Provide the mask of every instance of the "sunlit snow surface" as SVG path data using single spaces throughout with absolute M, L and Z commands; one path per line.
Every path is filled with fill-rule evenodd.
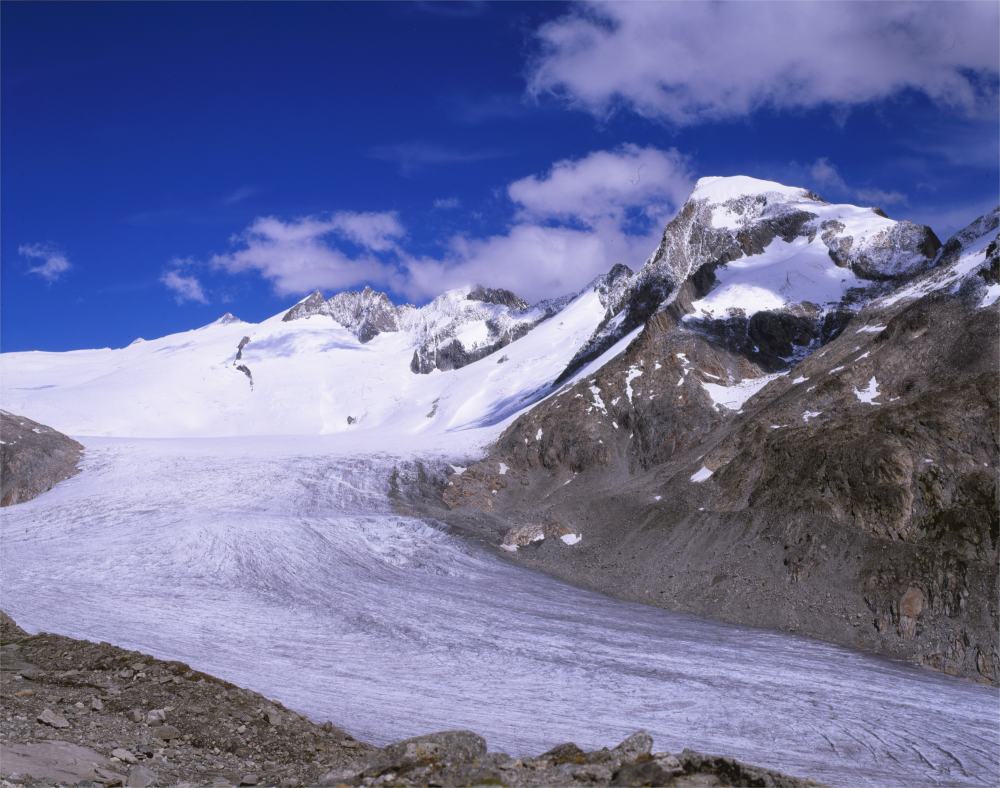
M 997 784 L 996 690 L 795 637 L 727 626 L 608 599 L 510 565 L 423 522 L 393 514 L 384 493 L 392 458 L 337 454 L 335 438 L 121 441 L 88 438 L 84 472 L 39 499 L 1 511 L 4 607 L 24 626 L 112 642 L 174 659 L 262 692 L 318 719 L 331 719 L 361 738 L 381 742 L 442 728 L 469 728 L 483 733 L 493 748 L 532 754 L 569 739 L 587 748 L 608 745 L 639 727 L 651 731 L 659 748 L 713 751 L 843 785 L 922 785 L 942 782 Z

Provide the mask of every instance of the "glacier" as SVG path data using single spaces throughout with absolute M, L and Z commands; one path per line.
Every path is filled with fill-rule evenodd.
M 4 608 L 26 628 L 108 641 L 190 665 L 267 695 L 318 720 L 331 719 L 361 738 L 381 743 L 441 728 L 470 728 L 484 735 L 492 747 L 519 754 L 539 752 L 566 740 L 596 748 L 645 727 L 661 749 L 716 752 L 838 785 L 997 784 L 996 690 L 792 635 L 736 627 L 603 597 L 507 563 L 484 547 L 459 540 L 435 524 L 396 514 L 387 496 L 388 478 L 396 467 L 407 473 L 415 456 L 350 449 L 338 436 L 124 439 L 87 437 L 83 472 L 40 498 L 0 512 L 0 564 L 4 580 Z

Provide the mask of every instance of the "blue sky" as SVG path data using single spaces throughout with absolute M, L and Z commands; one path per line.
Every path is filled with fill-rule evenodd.
M 532 300 L 573 290 L 618 261 L 638 267 L 698 176 L 742 173 L 809 187 L 831 200 L 880 205 L 893 217 L 928 223 L 943 237 L 998 202 L 997 7 L 995 3 L 846 5 L 678 4 L 393 4 L 5 3 L 2 7 L 2 305 L 0 345 L 4 351 L 114 346 L 204 324 L 228 310 L 253 321 L 276 313 L 316 286 L 328 292 L 370 284 L 419 303 L 448 287 L 476 281 L 513 288 Z

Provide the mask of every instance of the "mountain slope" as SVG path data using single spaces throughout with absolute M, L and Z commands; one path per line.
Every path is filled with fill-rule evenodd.
M 753 315 L 766 312 L 793 339 L 791 352 L 803 352 L 820 341 L 827 341 L 857 305 L 885 290 L 884 282 L 901 282 L 931 267 L 941 243 L 929 228 L 891 220 L 877 209 L 831 204 L 806 190 L 742 176 L 702 178 L 676 217 L 667 224 L 659 247 L 620 290 L 601 327 L 563 373 L 560 381 L 653 315 L 678 299 L 692 301 L 684 309 L 703 331 L 717 334 L 752 333 Z M 758 350 L 762 362 L 775 367 L 788 360 Z
M 287 312 L 256 324 L 226 318 L 197 329 L 114 349 L 83 350 L 64 353 L 10 353 L 0 356 L 4 405 L 73 434 L 148 437 L 339 433 L 363 446 L 396 445 L 397 441 L 477 447 L 497 434 L 496 425 L 546 395 L 553 378 L 601 321 L 605 311 L 596 283 L 574 298 L 515 312 L 522 304 L 499 304 L 468 296 L 510 301 L 510 294 L 464 290 L 449 292 L 422 309 L 399 307 L 397 330 L 380 332 L 362 342 L 363 325 L 342 326 L 332 314 L 348 300 L 312 295 Z M 481 358 L 460 368 L 415 375 L 410 366 L 429 341 L 443 345 L 446 333 Z M 364 297 L 377 304 L 381 293 Z
M 592 587 L 646 602 L 745 623 L 792 630 L 917 661 L 950 672 L 994 682 L 1000 677 L 997 601 L 997 463 L 1000 452 L 996 342 L 999 337 L 997 211 L 952 238 L 923 274 L 905 274 L 895 289 L 880 285 L 822 348 L 774 375 L 740 344 L 706 331 L 690 317 L 696 299 L 680 297 L 652 318 L 625 353 L 516 420 L 501 436 L 489 457 L 448 481 L 442 491 L 452 522 L 504 543 L 514 558 Z

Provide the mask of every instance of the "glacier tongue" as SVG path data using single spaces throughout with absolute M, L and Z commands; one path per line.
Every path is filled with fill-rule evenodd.
M 641 727 L 653 734 L 658 749 L 718 752 L 835 784 L 887 786 L 996 781 L 995 690 L 803 638 L 712 622 L 592 594 L 504 562 L 421 521 L 393 514 L 384 492 L 392 468 L 406 463 L 347 450 L 334 438 L 131 440 L 88 439 L 84 472 L 36 500 L 0 511 L 5 609 L 27 628 L 103 640 L 175 660 L 263 693 L 319 720 L 333 719 L 361 738 L 383 743 L 436 729 L 467 728 L 483 733 L 492 748 L 517 753 L 540 752 L 568 739 L 592 749 Z

